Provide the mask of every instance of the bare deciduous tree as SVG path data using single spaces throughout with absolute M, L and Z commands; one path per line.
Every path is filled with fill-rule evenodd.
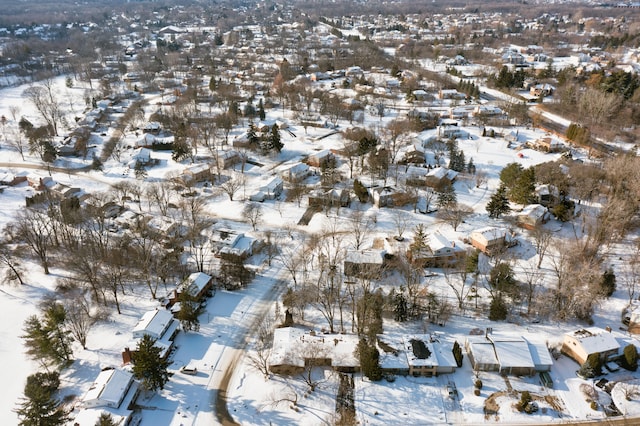
M 251 224 L 254 231 L 256 230 L 258 225 L 262 219 L 263 213 L 261 205 L 260 204 L 252 202 L 245 205 L 242 212 L 242 217 Z
M 369 236 L 371 232 L 375 227 L 376 221 L 371 218 L 367 216 L 360 210 L 354 210 L 351 216 L 351 226 L 352 234 L 354 238 L 354 248 L 359 251 L 361 247 Z
M 273 318 L 266 316 L 261 323 L 258 329 L 254 342 L 253 347 L 247 358 L 250 366 L 262 374 L 268 380 L 270 376 L 269 365 L 269 358 L 271 354 L 273 341 L 274 323 Z
M 242 187 L 244 183 L 243 179 L 235 177 L 229 177 L 226 181 L 219 186 L 225 194 L 226 193 L 230 201 L 232 201 L 235 195 Z
M 534 245 L 536 249 L 538 256 L 537 268 L 541 267 L 542 262 L 552 240 L 552 236 L 551 232 L 547 229 L 541 226 L 537 226 L 530 232 L 534 239 Z
M 49 267 L 52 229 L 51 222 L 52 219 L 43 213 L 28 209 L 18 214 L 16 221 L 10 227 L 10 233 L 15 237 L 17 241 L 22 241 L 30 248 L 40 261 L 45 274 L 49 275 Z

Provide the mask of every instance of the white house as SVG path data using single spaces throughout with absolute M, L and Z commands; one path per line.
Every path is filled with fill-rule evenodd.
M 145 335 L 148 335 L 153 338 L 159 340 L 163 338 L 167 332 L 171 333 L 175 326 L 177 330 L 177 322 L 168 310 L 160 309 L 146 312 L 133 329 L 132 332 L 134 338 L 141 338 Z
M 310 173 L 310 169 L 308 165 L 304 163 L 297 163 L 284 169 L 280 172 L 280 176 L 286 181 L 291 182 L 299 182 L 305 179 Z
M 87 408 L 104 407 L 119 408 L 125 397 L 134 384 L 133 374 L 124 370 L 116 369 L 104 370 L 99 374 L 89 390 L 85 395 L 83 399 L 83 406 Z

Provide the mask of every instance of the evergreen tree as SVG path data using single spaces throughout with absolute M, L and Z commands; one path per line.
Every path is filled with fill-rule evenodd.
M 455 190 L 451 182 L 447 181 L 437 189 L 437 204 L 440 208 L 450 206 L 457 204 L 457 198 Z
M 462 367 L 463 359 L 464 355 L 460 344 L 456 341 L 455 340 L 452 351 L 455 359 L 457 367 Z
M 382 379 L 382 371 L 379 364 L 379 353 L 376 347 L 367 343 L 366 339 L 361 339 L 358 344 L 357 351 L 360 361 L 361 369 L 363 374 L 372 381 L 378 381 Z
M 57 372 L 48 372 L 44 373 L 40 372 L 29 376 L 24 389 L 24 396 L 16 411 L 20 420 L 19 425 L 24 426 L 56 426 L 65 424 L 68 420 L 67 414 L 54 397 L 55 392 L 59 389 L 59 376 Z
M 258 115 L 261 121 L 265 120 L 266 115 L 262 99 L 260 99 L 258 105 Z
M 500 179 L 507 189 L 511 189 L 516 183 L 523 171 L 523 167 L 518 163 L 510 163 L 501 170 L 500 175 Z
M 503 297 L 501 293 L 496 293 L 492 299 L 490 305 L 489 315 L 489 319 L 493 321 L 505 320 L 508 312 L 506 304 Z
M 469 174 L 475 174 L 476 170 L 476 167 L 473 161 L 473 158 L 470 158 L 467 164 L 466 169 Z
M 601 284 L 601 288 L 602 292 L 606 297 L 610 297 L 616 289 L 616 276 L 611 267 L 604 271 L 602 277 Z
M 354 182 L 353 186 L 354 192 L 356 196 L 361 203 L 366 203 L 369 199 L 369 195 L 366 187 L 357 179 Z
M 260 139 L 257 135 L 255 123 L 251 122 L 250 121 L 247 132 L 247 137 L 250 145 L 257 146 L 259 143 Z
M 499 218 L 503 214 L 505 214 L 511 211 L 511 209 L 509 205 L 509 201 L 506 195 L 506 188 L 502 183 L 497 190 L 491 197 L 486 207 L 490 217 L 495 219 Z
M 134 169 L 135 177 L 138 179 L 143 179 L 147 177 L 147 172 L 144 165 L 140 162 L 136 162 Z
M 513 270 L 509 264 L 504 262 L 500 262 L 491 269 L 488 281 L 491 287 L 496 290 L 509 294 L 514 294 L 516 291 L 516 285 L 517 283 L 515 279 Z
M 104 167 L 102 161 L 94 154 L 92 161 L 91 169 L 95 171 L 103 171 Z
M 200 326 L 199 315 L 204 311 L 196 297 L 197 289 L 192 285 L 187 288 L 183 288 L 178 297 L 178 300 L 180 304 L 180 309 L 175 317 L 180 321 L 183 331 L 199 331 Z
M 281 140 L 280 130 L 277 124 L 273 124 L 271 128 L 268 136 L 269 142 L 270 147 L 280 153 L 284 145 Z
M 413 241 L 409 248 L 411 252 L 419 253 L 419 252 L 423 251 L 428 248 L 428 236 L 424 224 L 418 224 L 414 230 L 414 234 Z
M 134 377 L 140 380 L 144 389 L 154 391 L 158 389 L 162 389 L 169 379 L 168 370 L 169 362 L 161 357 L 162 348 L 155 346 L 155 339 L 145 334 L 138 344 L 132 358 L 133 366 L 132 370 Z
M 623 353 L 624 367 L 631 371 L 636 371 L 638 366 L 638 354 L 637 349 L 634 344 L 629 344 L 624 348 Z
M 106 412 L 102 412 L 95 425 L 96 426 L 118 426 L 118 425 L 111 414 Z
M 408 317 L 408 309 L 407 300 L 402 290 L 394 294 L 393 303 L 394 318 L 396 321 L 403 322 L 407 321 Z
M 214 76 L 213 75 L 210 79 L 209 84 L 209 90 L 212 92 L 216 90 L 217 86 L 216 81 Z
M 71 336 L 65 325 L 66 319 L 66 312 L 64 308 L 61 304 L 55 302 L 45 303 L 43 310 L 45 317 L 41 320 L 35 315 L 28 317 L 24 326 L 24 333 L 21 337 L 25 340 L 24 344 L 27 349 L 27 355 L 31 358 L 42 363 L 45 367 L 51 364 L 61 366 L 67 364 L 71 359 Z
M 534 167 L 529 167 L 521 172 L 512 186 L 508 191 L 508 196 L 510 200 L 516 203 L 525 205 L 530 203 L 534 200 L 535 184 L 535 171 Z

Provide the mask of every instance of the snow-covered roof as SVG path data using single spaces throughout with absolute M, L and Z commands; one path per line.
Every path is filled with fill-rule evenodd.
M 527 367 L 534 368 L 535 366 L 531 356 L 527 342 L 522 337 L 515 337 L 497 336 L 489 334 L 488 338 L 493 342 L 496 355 L 500 364 L 501 369 L 514 367 L 515 368 Z
M 197 291 L 195 292 L 197 293 L 201 292 L 207 284 L 208 284 L 212 277 L 209 275 L 202 272 L 195 272 L 190 274 L 181 288 L 185 286 L 191 287 L 194 286 Z
M 133 378 L 133 374 L 124 370 L 114 369 L 103 371 L 99 374 L 89 390 L 83 399 L 83 403 L 88 406 L 94 407 L 103 406 L 109 406 L 117 408 L 123 398 L 125 393 L 128 389 Z
M 523 339 L 527 342 L 531 356 L 531 357 L 536 368 L 540 367 L 553 366 L 553 359 L 548 349 L 545 344 L 538 342 L 532 342 L 523 337 Z
M 577 330 L 565 334 L 571 337 L 578 341 L 587 354 L 590 354 L 600 352 L 605 352 L 614 350 L 618 350 L 620 346 L 614 336 L 609 332 L 597 327 L 591 327 Z
M 431 366 L 435 367 L 438 366 L 438 359 L 430 339 L 430 335 L 415 335 L 411 336 L 404 337 L 404 347 L 408 362 L 412 366 Z
M 529 217 L 535 219 L 543 219 L 547 212 L 547 208 L 539 204 L 532 204 L 527 206 L 520 212 L 519 216 L 524 216 Z
M 505 229 L 494 227 L 485 227 L 476 230 L 471 233 L 471 237 L 475 239 L 482 238 L 488 242 L 497 240 L 505 238 L 507 233 Z
M 155 310 L 146 312 L 136 325 L 132 332 L 135 337 L 141 337 L 146 334 L 156 339 L 160 339 L 166 330 L 169 324 L 173 319 L 172 313 L 164 309 Z
M 384 260 L 384 256 L 386 252 L 383 250 L 349 250 L 346 255 L 345 262 L 348 262 L 356 264 L 383 264 Z
M 488 340 L 483 336 L 468 336 L 467 342 L 473 354 L 473 358 L 476 364 L 491 365 L 499 365 L 498 358 L 497 360 L 492 342 Z
M 305 365 L 305 359 L 311 359 L 330 358 L 332 367 L 359 367 L 359 362 L 354 353 L 358 340 L 358 336 L 346 334 L 329 334 L 317 333 L 313 336 L 310 332 L 294 327 L 283 327 L 274 330 L 274 334 L 272 350 L 269 360 L 269 365 L 289 365 L 301 367 Z

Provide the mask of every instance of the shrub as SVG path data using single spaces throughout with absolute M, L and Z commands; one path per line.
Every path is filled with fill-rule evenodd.
M 638 356 L 637 349 L 634 344 L 629 344 L 624 348 L 623 353 L 624 368 L 631 371 L 636 371 L 638 364 Z
M 590 405 L 590 408 L 595 411 L 599 410 L 598 409 L 598 405 L 596 401 L 592 401 Z
M 477 380 L 476 380 L 474 384 L 477 389 L 482 389 L 483 385 L 482 381 L 479 379 Z
M 481 395 L 481 393 L 480 389 L 477 389 L 477 387 L 474 391 L 474 395 L 479 396 Z
M 456 361 L 457 367 L 462 367 L 463 356 L 462 349 L 458 342 L 456 341 L 455 340 L 452 351 L 455 359 Z

